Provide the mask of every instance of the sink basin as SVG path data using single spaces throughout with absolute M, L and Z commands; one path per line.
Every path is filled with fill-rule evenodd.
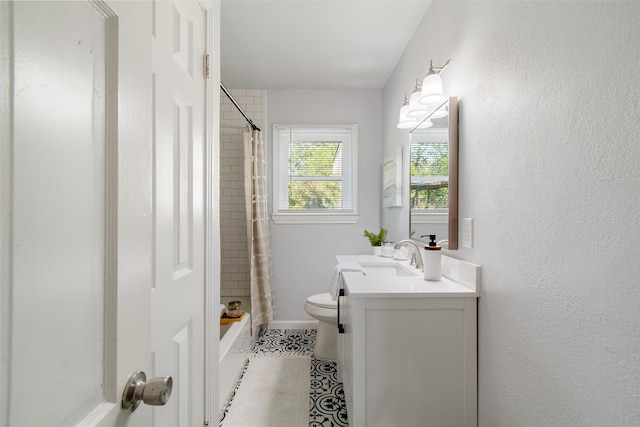
M 359 263 L 365 272 L 366 276 L 379 277 L 399 277 L 404 276 L 415 277 L 416 273 L 405 267 L 399 264 L 391 262 L 385 263 Z

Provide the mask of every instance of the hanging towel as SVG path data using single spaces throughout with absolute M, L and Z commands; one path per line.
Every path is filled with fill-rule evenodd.
M 342 286 L 343 277 L 342 276 L 342 272 L 361 272 L 365 274 L 363 269 L 361 265 L 357 263 L 353 262 L 347 262 L 345 263 L 338 263 L 335 268 L 331 279 L 329 285 L 329 292 L 333 300 L 337 299 L 339 290 Z

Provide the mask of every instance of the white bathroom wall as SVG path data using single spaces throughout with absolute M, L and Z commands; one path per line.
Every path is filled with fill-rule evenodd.
M 358 208 L 361 219 L 355 224 L 320 224 L 306 225 L 270 224 L 276 311 L 276 320 L 292 320 L 311 319 L 304 310 L 305 299 L 313 294 L 327 291 L 330 278 L 336 263 L 335 255 L 367 253 L 371 250 L 367 239 L 362 237 L 364 229 L 376 230 L 380 227 L 382 158 L 381 151 L 382 127 L 380 121 L 382 114 L 382 92 L 377 90 L 362 91 L 321 90 L 268 90 L 267 121 L 268 148 L 272 150 L 272 125 L 281 123 L 296 124 L 358 124 Z M 272 174 L 272 151 L 269 155 L 269 170 Z M 269 187 L 269 199 L 272 200 L 272 189 Z
M 427 69 L 430 58 L 438 66 L 450 57 L 454 60 L 443 76 L 448 93 L 460 97 L 460 217 L 474 218 L 474 249 L 462 249 L 452 254 L 483 265 L 479 317 L 479 422 L 481 426 L 640 426 L 640 120 L 640 2 L 562 2 L 434 1 L 383 92 L 384 153 L 409 139 L 394 127 L 403 95 Z M 408 209 L 383 209 L 383 223 L 399 234 L 408 227 Z

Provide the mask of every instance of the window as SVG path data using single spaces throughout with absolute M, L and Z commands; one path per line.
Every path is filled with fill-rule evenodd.
M 357 125 L 328 125 L 324 126 L 274 125 L 273 133 L 274 147 L 274 205 L 273 220 L 277 223 L 306 223 L 333 222 L 352 223 L 357 221 L 356 192 Z
M 430 129 L 421 133 L 414 132 L 410 146 L 410 173 L 411 179 L 410 190 L 411 223 L 445 223 L 448 219 L 448 189 L 449 185 L 448 174 L 448 143 L 446 129 L 442 131 Z
M 412 209 L 446 209 L 448 206 L 448 142 L 423 142 L 411 144 L 411 183 L 410 200 Z

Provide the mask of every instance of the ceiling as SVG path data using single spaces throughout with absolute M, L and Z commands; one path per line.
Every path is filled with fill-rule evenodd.
M 430 4 L 432 0 L 221 0 L 221 66 L 222 82 L 229 88 L 284 89 L 382 89 L 391 75 L 407 44 Z

